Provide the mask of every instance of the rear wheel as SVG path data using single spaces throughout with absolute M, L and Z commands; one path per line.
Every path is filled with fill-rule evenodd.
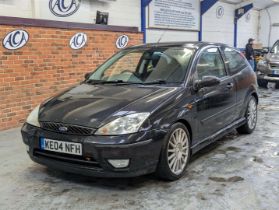
M 245 116 L 246 120 L 246 123 L 242 126 L 238 128 L 237 127 L 237 131 L 241 134 L 250 134 L 255 130 L 257 122 L 257 101 L 255 97 L 254 96 L 250 96 L 248 103 L 248 104 Z
M 190 137 L 189 133 L 187 129 L 184 125 L 180 123 L 175 123 L 172 127 L 167 137 L 165 145 L 163 147 L 160 158 L 156 174 L 161 178 L 166 180 L 173 181 L 178 179 L 184 175 L 189 159 L 190 155 Z

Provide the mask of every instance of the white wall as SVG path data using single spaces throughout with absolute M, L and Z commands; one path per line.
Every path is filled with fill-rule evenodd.
M 152 28 L 151 30 L 148 26 L 149 24 L 149 10 L 150 10 L 147 6 L 146 11 L 146 28 L 147 26 L 146 34 L 147 32 L 146 39 L 147 43 L 155 43 L 159 41 L 161 42 L 188 41 L 198 41 L 198 32 L 196 31 L 174 30 L 160 29 L 156 29 Z M 199 1 L 197 0 L 192 0 L 195 1 Z
M 184 41 L 198 41 L 198 33 L 196 32 L 183 31 L 165 30 L 160 30 L 151 29 L 147 30 L 147 43 L 154 43 L 158 42 L 161 37 L 161 41 L 159 42 L 165 42 Z
M 233 46 L 234 41 L 234 15 L 235 7 L 234 5 L 225 3 L 218 2 L 204 14 L 203 19 L 203 41 L 214 42 L 218 42 L 227 44 L 231 46 Z M 221 5 L 224 9 L 224 13 L 223 17 L 219 18 L 216 17 L 216 9 Z
M 269 35 L 270 25 L 274 24 L 275 23 L 279 23 L 279 5 L 278 5 L 265 10 L 261 10 L 260 13 L 260 23 L 259 38 L 260 42 L 262 42 L 265 47 L 271 47 L 275 42 L 275 41 L 279 40 L 279 27 L 272 27 L 271 29 L 270 44 L 269 42 L 268 44 L 269 39 Z M 268 11 L 270 13 L 271 19 L 271 23 L 268 15 Z
M 256 42 L 259 42 L 259 11 L 253 10 L 251 10 L 251 11 L 239 19 L 238 24 L 238 48 L 245 48 L 249 38 L 254 38 Z M 249 14 L 250 15 L 250 19 L 247 19 L 247 16 L 245 16 Z
M 122 0 L 114 1 L 106 3 L 95 0 L 83 0 L 79 9 L 76 13 L 69 17 L 58 17 L 52 14 L 49 8 L 49 0 L 0 0 L 0 16 L 9 16 L 29 18 L 46 19 L 51 20 L 66 21 L 88 23 L 95 23 L 96 15 L 97 10 L 105 12 L 109 12 L 109 25 L 129 26 L 140 27 L 140 0 Z
M 234 43 L 234 17 L 235 9 L 238 9 L 235 5 L 219 2 L 218 2 L 203 16 L 203 40 L 211 42 L 219 42 L 227 44 L 233 47 Z M 257 42 L 258 38 L 259 12 L 255 10 L 251 10 L 238 20 L 237 46 L 237 48 L 244 48 L 249 38 L 254 38 Z M 224 14 L 222 18 L 216 18 L 216 11 L 219 6 L 222 6 L 224 9 Z M 249 12 L 250 18 L 249 22 L 246 18 L 246 14 L 247 16 Z
M 108 3 L 101 2 L 97 0 L 83 0 L 80 8 L 76 13 L 69 17 L 58 17 L 52 14 L 49 9 L 49 0 L 0 0 L 0 16 L 13 16 L 20 17 L 44 19 L 76 22 L 95 23 L 96 13 L 97 10 L 109 12 L 109 25 L 132 26 L 138 27 L 140 31 L 141 23 L 141 17 L 140 0 L 122 0 L 112 1 Z M 203 41 L 227 43 L 226 44 L 233 46 L 234 38 L 234 13 L 236 6 L 232 4 L 217 2 L 214 6 L 207 11 L 203 17 Z M 198 41 L 198 32 L 190 31 L 161 30 L 155 29 L 147 29 L 147 42 L 157 42 L 160 38 L 162 36 L 161 42 L 170 41 Z M 247 42 L 248 38 L 252 37 L 258 40 L 258 22 L 259 12 L 253 10 L 251 12 L 251 18 L 249 22 L 247 22 L 245 16 L 240 19 L 238 25 L 238 48 L 244 48 Z M 268 22 L 266 12 L 260 12 L 261 20 L 260 41 L 267 45 L 267 34 L 268 30 L 267 25 Z M 269 8 L 274 18 L 274 22 L 279 22 L 279 7 Z M 218 6 L 223 6 L 224 10 L 224 16 L 218 19 L 216 16 L 216 10 Z M 279 39 L 278 33 L 279 27 L 273 30 L 274 34 L 272 38 L 272 44 L 275 39 Z M 146 18 L 147 22 L 146 24 L 148 27 L 148 8 L 146 8 Z
M 33 14 L 32 7 L 32 1 L 30 0 L 0 0 L 0 16 L 6 16 L 23 17 L 28 18 L 32 17 L 32 12 Z
M 221 2 L 218 2 L 204 14 L 203 19 L 203 36 L 203 41 L 210 42 L 215 42 L 224 43 L 233 46 L 234 44 L 234 14 L 236 7 L 235 5 Z M 258 32 L 259 12 L 255 10 L 252 10 L 249 12 L 251 17 L 247 22 L 245 16 L 239 19 L 238 26 L 238 48 L 244 48 L 247 43 L 248 39 L 252 37 L 257 40 L 258 38 Z M 147 42 L 157 42 L 162 35 L 161 42 L 168 41 L 198 41 L 198 32 L 188 31 L 159 30 L 151 29 L 147 29 Z M 216 17 L 216 11 L 219 6 L 222 6 L 224 9 L 224 13 L 223 17 L 219 18 Z M 148 22 L 148 15 L 147 17 L 146 17 Z

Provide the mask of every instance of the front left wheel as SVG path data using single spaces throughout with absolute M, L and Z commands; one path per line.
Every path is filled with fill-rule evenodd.
M 161 178 L 166 180 L 173 181 L 178 179 L 184 175 L 190 156 L 190 137 L 188 129 L 181 123 L 177 123 L 172 126 L 169 132 L 162 150 L 159 162 L 157 169 L 157 175 Z

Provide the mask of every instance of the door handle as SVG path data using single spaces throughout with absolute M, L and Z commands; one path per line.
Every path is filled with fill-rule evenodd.
M 228 88 L 226 89 L 232 89 L 234 85 L 233 83 L 228 83 L 226 87 Z

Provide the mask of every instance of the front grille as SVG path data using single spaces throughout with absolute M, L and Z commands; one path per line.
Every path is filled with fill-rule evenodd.
M 65 134 L 78 135 L 92 135 L 95 131 L 95 129 L 91 128 L 74 125 L 69 125 L 61 123 L 47 122 L 41 122 L 41 126 L 43 129 L 51 131 Z M 66 128 L 66 131 L 65 129 L 63 130 L 60 128 Z
M 36 157 L 38 157 L 60 161 L 69 163 L 74 164 L 86 166 L 97 168 L 101 168 L 100 164 L 93 158 L 92 157 L 88 158 L 82 157 L 83 156 L 78 156 L 67 154 L 58 153 L 49 151 L 46 151 L 35 149 L 33 155 Z
M 270 63 L 270 67 L 273 69 L 279 69 L 279 63 Z

